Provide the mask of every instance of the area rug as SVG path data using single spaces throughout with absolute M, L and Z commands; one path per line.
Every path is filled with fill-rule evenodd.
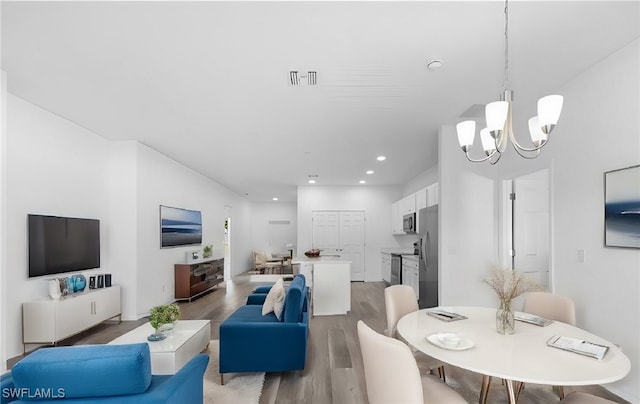
M 258 404 L 261 395 L 265 377 L 265 373 L 228 373 L 224 375 L 224 385 L 220 385 L 219 362 L 219 340 L 211 340 L 207 352 L 210 356 L 210 360 L 204 376 L 204 404 L 220 403 L 229 404 Z

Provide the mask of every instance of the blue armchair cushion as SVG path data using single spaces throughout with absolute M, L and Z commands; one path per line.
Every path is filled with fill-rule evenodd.
M 150 387 L 152 377 L 149 346 L 145 343 L 121 345 L 94 345 L 46 348 L 42 348 L 32 353 L 20 361 L 12 368 L 11 373 L 15 387 L 35 391 L 39 389 L 51 389 L 51 391 L 63 391 L 64 398 L 85 397 L 100 397 L 143 393 Z

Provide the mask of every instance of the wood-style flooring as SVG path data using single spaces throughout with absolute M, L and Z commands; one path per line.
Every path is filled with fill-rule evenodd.
M 366 388 L 356 328 L 357 321 L 362 320 L 378 332 L 382 332 L 386 327 L 384 304 L 384 282 L 353 282 L 352 287 L 352 307 L 348 315 L 332 316 L 317 316 L 311 318 L 306 369 L 302 371 L 271 373 L 266 375 L 261 404 L 316 403 L 320 404 L 367 403 Z M 191 302 L 180 303 L 181 319 L 207 319 L 211 321 L 211 339 L 219 339 L 219 325 L 238 307 L 245 304 L 246 298 L 259 283 L 250 283 L 248 275 L 240 275 L 209 293 Z M 85 332 L 63 341 L 60 345 L 92 344 L 106 343 L 149 320 L 145 318 L 137 321 L 104 323 Z M 459 392 L 470 402 L 477 402 L 482 376 L 447 365 L 447 383 Z M 526 385 L 519 399 L 520 404 L 558 403 L 558 398 L 550 386 Z M 499 381 L 494 380 L 489 393 L 488 403 L 506 403 L 506 390 Z M 580 389 L 620 403 L 627 403 L 599 386 L 580 387 Z M 565 393 L 572 391 L 572 387 L 565 387 Z M 11 366 L 19 357 L 9 361 Z M 261 344 L 260 340 L 256 339 L 255 344 Z

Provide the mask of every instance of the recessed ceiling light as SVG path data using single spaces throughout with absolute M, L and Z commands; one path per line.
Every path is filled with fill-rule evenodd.
M 307 181 L 309 182 L 307 183 L 311 184 L 315 184 L 316 182 L 316 181 L 312 179 Z
M 372 170 L 367 170 L 366 173 L 368 175 L 374 174 L 374 171 Z
M 360 180 L 359 183 L 362 184 L 366 184 L 366 181 L 364 180 Z
M 377 159 L 378 161 L 382 161 L 386 160 L 386 157 L 382 155 L 380 156 L 378 156 Z
M 273 197 L 272 200 L 274 201 L 278 201 L 278 198 L 277 197 Z
M 431 71 L 435 71 L 439 69 L 443 66 L 443 62 L 444 61 L 440 60 L 435 59 L 437 60 L 432 60 L 427 63 L 427 68 Z

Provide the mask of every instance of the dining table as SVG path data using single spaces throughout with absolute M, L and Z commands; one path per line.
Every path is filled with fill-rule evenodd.
M 410 313 L 401 318 L 397 325 L 398 336 L 413 348 L 445 363 L 484 375 L 480 388 L 479 403 L 485 402 L 491 376 L 505 380 L 509 403 L 515 403 L 517 399 L 516 389 L 520 383 L 528 383 L 557 386 L 579 386 L 605 384 L 623 379 L 630 371 L 630 360 L 615 344 L 588 331 L 566 323 L 554 321 L 544 327 L 516 320 L 514 333 L 509 335 L 499 334 L 496 330 L 496 308 L 452 306 L 423 309 Z M 607 348 L 604 357 L 598 359 L 548 345 L 556 337 L 568 337 Z M 456 319 L 434 315 L 434 310 L 463 317 Z

